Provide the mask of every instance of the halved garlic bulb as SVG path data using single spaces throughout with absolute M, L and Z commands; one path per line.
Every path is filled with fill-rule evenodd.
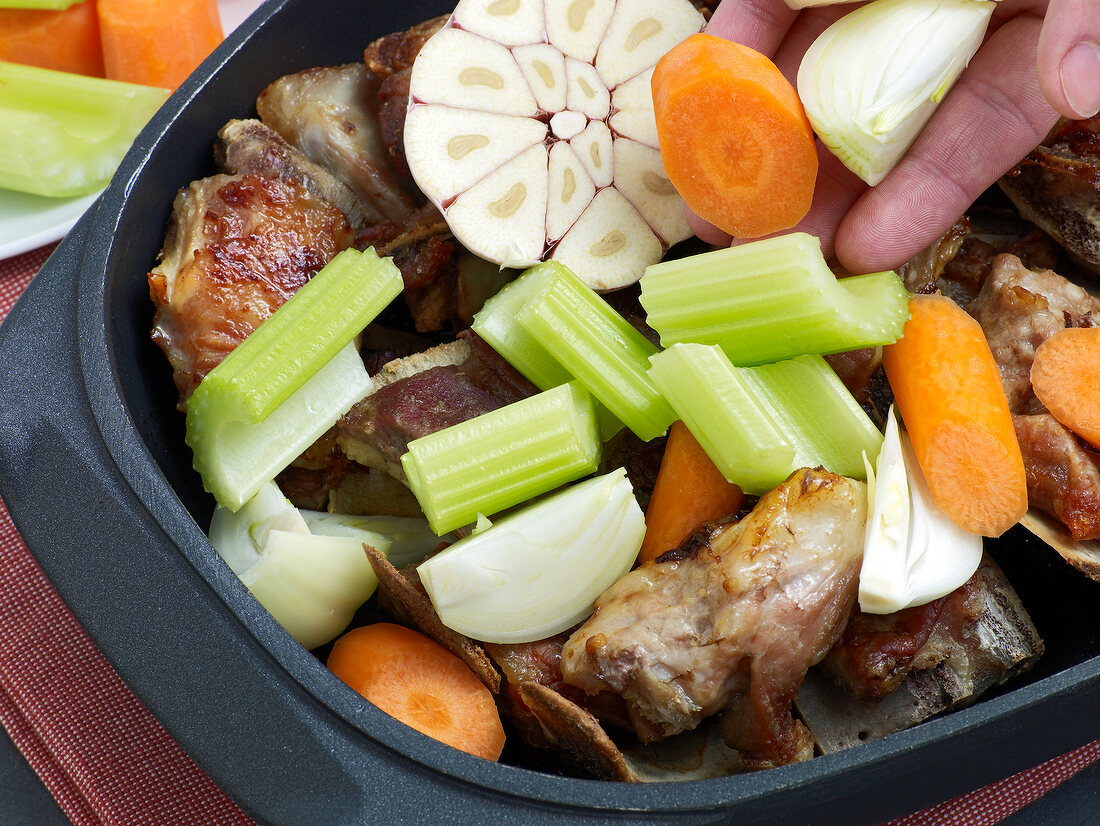
M 681 198 L 664 174 L 658 147 L 650 87 L 653 65 L 666 51 L 702 28 L 705 20 L 689 0 L 460 0 L 448 24 L 424 45 L 413 66 L 404 136 L 407 163 L 421 191 L 439 207 L 456 238 L 472 253 L 506 267 L 528 267 L 550 257 L 563 262 L 596 290 L 612 290 L 632 283 L 673 244 L 690 236 Z

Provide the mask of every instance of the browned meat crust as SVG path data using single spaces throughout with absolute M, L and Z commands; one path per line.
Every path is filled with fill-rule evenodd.
M 1081 541 L 1100 538 L 1100 455 L 1090 446 L 1077 437 L 1048 413 L 1014 416 L 1013 421 L 1024 458 L 1027 481 L 1029 504 L 1057 517 L 1069 530 L 1074 539 Z
M 229 174 L 255 174 L 300 184 L 318 197 L 341 209 L 348 218 L 353 230 L 360 230 L 366 220 L 366 211 L 361 199 L 327 170 L 311 161 L 300 151 L 286 142 L 279 134 L 257 119 L 229 121 L 218 133 L 218 141 L 215 146 L 215 157 L 220 167 Z
M 383 77 L 411 68 L 416 57 L 425 42 L 443 27 L 449 16 L 444 15 L 418 23 L 407 30 L 386 35 L 370 43 L 364 51 L 364 61 L 371 71 Z
M 172 363 L 181 411 L 197 383 L 262 322 L 353 239 L 345 214 L 297 184 L 254 175 L 234 176 L 220 175 L 194 182 L 178 194 L 159 263 L 148 275 L 150 297 L 157 307 L 152 337 Z
M 726 742 L 745 753 L 747 766 L 779 765 L 810 756 L 812 749 L 807 731 L 791 717 L 791 702 L 808 668 L 822 658 L 839 635 L 855 598 L 866 504 L 863 484 L 820 470 L 801 470 L 761 500 L 742 521 L 697 535 L 682 553 L 670 553 L 629 573 L 598 598 L 593 616 L 566 642 L 561 659 L 564 679 L 590 693 L 609 690 L 624 696 L 638 737 L 646 743 L 696 727 L 705 717 L 724 710 L 721 729 Z

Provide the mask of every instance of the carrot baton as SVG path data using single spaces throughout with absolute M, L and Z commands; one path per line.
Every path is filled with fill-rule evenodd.
M 727 481 L 682 421 L 677 420 L 670 428 L 661 464 L 646 514 L 646 532 L 638 558 L 639 563 L 650 561 L 666 551 L 677 547 L 704 522 L 737 512 L 744 494 L 739 487 Z
M 100 31 L 95 2 L 87 0 L 63 10 L 50 10 L 11 8 L 0 9 L 0 60 L 78 74 L 99 77 L 104 77 L 104 63 L 100 41 Z
M 220 44 L 224 37 L 216 0 L 182 0 L 168 5 L 158 0 L 97 0 L 106 73 L 108 78 L 146 85 L 174 89 Z
M 793 227 L 810 209 L 818 168 L 814 134 L 796 91 L 767 57 L 745 46 L 710 35 L 696 33 L 672 49 L 658 62 L 651 81 L 659 144 L 665 173 L 690 208 L 720 229 L 738 238 L 756 238 Z
M 971 532 L 987 536 L 999 536 L 1019 521 L 1027 509 L 1026 477 L 1022 457 L 998 370 L 979 324 L 952 300 L 940 295 L 914 295 L 910 300 L 910 318 L 900 340 L 884 348 L 884 367 L 920 466 L 937 505 L 955 522 Z
M 1030 374 L 1034 394 L 1059 422 L 1095 447 L 1100 448 L 1100 327 L 1062 329 L 1048 337 L 1036 350 Z
M 496 761 L 503 749 L 505 736 L 493 696 L 481 681 L 460 659 L 437 643 L 417 631 L 391 623 L 376 623 L 350 630 L 335 642 L 327 660 L 327 667 L 343 681 L 383 711 L 424 734 L 466 752 Z

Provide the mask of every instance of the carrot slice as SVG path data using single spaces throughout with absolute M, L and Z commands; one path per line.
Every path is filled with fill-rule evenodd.
M 910 298 L 910 318 L 900 340 L 884 348 L 883 363 L 919 463 L 936 504 L 963 529 L 986 536 L 998 536 L 1017 523 L 1028 508 L 1024 465 L 1000 376 L 980 325 L 952 300 L 940 295 L 918 295 Z
M 453 747 L 490 760 L 497 760 L 504 746 L 505 736 L 493 696 L 481 681 L 460 659 L 421 633 L 402 626 L 389 623 L 378 623 L 349 630 L 335 642 L 327 661 L 328 669 L 380 709 L 420 732 Z
M 1059 422 L 1094 446 L 1100 448 L 1100 328 L 1068 328 L 1052 334 L 1036 350 L 1030 375 L 1034 394 Z
M 676 421 L 670 428 L 666 445 L 646 515 L 646 532 L 639 554 L 639 562 L 650 561 L 666 551 L 677 547 L 704 522 L 737 512 L 744 495 L 739 487 L 727 481 L 682 421 Z
M 85 75 L 104 77 L 104 65 L 96 6 L 94 0 L 86 0 L 63 10 L 0 9 L 0 60 Z
M 662 164 L 668 178 L 694 212 L 736 238 L 754 238 L 787 229 L 795 225 L 810 209 L 818 167 L 813 131 L 795 89 L 767 57 L 745 46 L 706 34 L 692 35 L 659 60 L 651 80 Z
M 170 5 L 158 0 L 98 0 L 98 6 L 106 74 L 111 79 L 171 89 L 178 87 L 224 38 L 216 0 L 178 0 Z

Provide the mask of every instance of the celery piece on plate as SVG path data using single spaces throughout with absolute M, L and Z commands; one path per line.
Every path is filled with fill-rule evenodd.
M 574 381 L 411 441 L 401 462 L 409 485 L 424 511 L 433 530 L 439 535 L 476 521 L 479 515 L 494 514 L 593 472 L 600 460 L 601 448 L 591 395 Z
M 663 434 L 677 417 L 648 376 L 649 358 L 659 350 L 604 300 L 566 267 L 555 262 L 545 265 L 552 274 L 540 280 L 517 316 L 520 325 L 564 368 L 615 416 L 645 442 Z
M 899 277 L 890 271 L 837 279 L 822 257 L 819 240 L 805 233 L 789 234 L 649 266 L 641 281 L 641 300 L 651 326 L 660 334 L 663 347 L 679 342 L 720 345 L 735 366 L 751 366 L 807 354 L 829 354 L 891 343 L 900 336 L 908 314 L 908 293 Z
M 498 353 L 537 387 L 541 390 L 548 390 L 571 381 L 574 377 L 551 353 L 541 341 L 519 322 L 520 313 L 537 295 L 556 280 L 565 267 L 557 262 L 547 262 L 530 268 L 488 300 L 474 318 L 471 328 Z M 595 410 L 602 441 L 606 441 L 623 427 L 623 423 L 597 400 Z
M 677 344 L 651 358 L 650 376 L 726 478 L 753 495 L 770 491 L 798 468 L 823 466 L 828 470 L 857 479 L 865 478 L 864 453 L 874 462 L 883 437 L 822 357 L 813 355 L 747 368 L 734 367 L 717 345 Z
M 373 387 L 352 340 L 403 288 L 400 272 L 389 258 L 382 259 L 371 249 L 361 253 L 349 249 L 339 254 L 247 338 L 202 380 L 188 402 L 185 439 L 194 452 L 194 464 L 207 488 L 223 506 L 236 511 Z
M 572 627 L 590 614 L 596 598 L 633 566 L 645 532 L 644 518 L 624 469 L 620 469 L 576 484 L 507 515 L 491 526 L 465 537 L 419 565 L 417 571 L 444 625 L 480 641 L 503 643 L 527 642 L 546 638 Z
M 0 187 L 49 197 L 71 197 L 95 192 L 107 184 L 139 131 L 167 98 L 168 90 L 5 62 L 0 63 Z

